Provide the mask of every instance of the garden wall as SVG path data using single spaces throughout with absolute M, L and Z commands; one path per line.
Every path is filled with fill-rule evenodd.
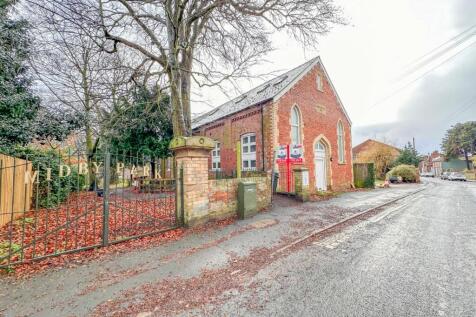
M 238 184 L 241 182 L 255 182 L 257 190 L 257 206 L 258 210 L 262 210 L 268 207 L 271 203 L 271 175 L 261 177 L 235 178 L 231 179 L 211 180 L 208 181 L 209 193 L 209 210 L 208 217 L 213 219 L 222 218 L 237 214 L 238 204 L 237 200 L 238 196 Z

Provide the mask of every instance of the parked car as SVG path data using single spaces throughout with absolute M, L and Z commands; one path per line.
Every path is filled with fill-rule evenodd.
M 451 173 L 447 172 L 443 172 L 440 177 L 442 180 L 448 180 L 449 174 Z
M 390 176 L 389 178 L 389 182 L 392 183 L 401 183 L 402 181 L 401 177 L 395 176 Z
M 448 177 L 448 180 L 455 181 L 466 181 L 466 178 L 464 174 L 456 172 L 452 172 Z

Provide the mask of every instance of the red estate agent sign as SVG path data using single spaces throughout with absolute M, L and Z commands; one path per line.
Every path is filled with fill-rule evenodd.
M 303 164 L 303 147 L 301 143 L 296 145 L 280 145 L 277 150 L 277 157 L 276 162 L 279 164 L 286 164 L 287 172 L 287 192 L 290 192 L 291 182 L 291 163 L 296 164 Z

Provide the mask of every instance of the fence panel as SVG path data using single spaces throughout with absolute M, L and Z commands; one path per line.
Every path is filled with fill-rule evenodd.
M 372 163 L 354 163 L 353 166 L 354 180 L 354 184 L 356 188 L 373 188 L 375 185 L 375 179 L 374 164 Z
M 123 154 L 114 154 L 111 158 L 115 172 L 110 184 L 109 203 L 109 223 L 108 240 L 112 243 L 118 242 L 171 229 L 178 226 L 176 214 L 176 167 L 173 158 L 155 160 L 141 156 L 134 156 Z M 126 169 L 136 167 L 137 171 L 136 175 L 126 174 Z
M 32 168 L 31 165 L 28 161 L 0 154 L 0 227 L 8 223 L 21 217 L 24 212 L 29 210 L 31 205 L 32 189 L 31 185 L 25 185 L 25 175 L 28 171 L 31 175 Z

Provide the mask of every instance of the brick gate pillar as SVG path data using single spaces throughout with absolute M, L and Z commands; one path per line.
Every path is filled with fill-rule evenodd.
M 215 145 L 215 141 L 209 138 L 201 136 L 194 136 L 190 137 L 176 137 L 171 141 L 170 148 L 174 153 L 176 160 L 178 176 L 180 174 L 180 170 L 183 169 L 183 184 L 177 176 L 177 212 L 179 219 L 183 217 L 182 221 L 185 226 L 192 226 L 206 221 L 209 208 L 209 199 L 208 195 L 209 191 L 208 172 L 208 163 L 211 151 Z
M 309 169 L 304 167 L 298 167 L 293 169 L 295 180 L 294 178 L 295 184 L 295 192 L 296 196 L 300 198 L 303 202 L 309 200 Z

